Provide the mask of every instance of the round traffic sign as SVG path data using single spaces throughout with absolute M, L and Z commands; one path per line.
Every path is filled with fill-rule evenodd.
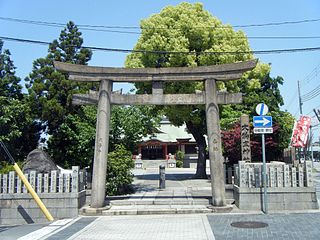
M 266 115 L 268 112 L 268 107 L 267 105 L 263 103 L 259 103 L 256 107 L 256 113 L 259 115 Z

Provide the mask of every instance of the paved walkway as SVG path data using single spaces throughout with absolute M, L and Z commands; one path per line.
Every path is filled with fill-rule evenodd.
M 62 224 L 58 221 L 46 226 L 41 226 L 35 225 L 28 233 L 25 227 L 21 226 L 0 232 L 0 240 L 37 240 L 41 239 L 56 240 L 78 240 L 82 239 L 101 240 L 163 240 L 167 239 L 200 240 L 243 240 L 247 239 L 280 240 L 297 240 L 299 239 L 318 240 L 320 235 L 319 223 L 320 221 L 320 212 L 314 212 L 312 213 L 270 214 L 269 215 L 259 214 L 199 214 L 177 215 L 153 215 L 121 216 L 81 217 Z M 247 229 L 233 226 L 239 223 Z
M 110 209 L 103 212 L 104 215 L 144 214 L 157 214 L 164 213 L 168 214 L 181 213 L 208 213 L 212 212 L 212 209 L 207 208 L 212 203 L 211 188 L 211 183 L 209 179 L 192 179 L 195 173 L 195 169 L 190 169 L 186 168 L 182 169 L 173 169 L 167 168 L 166 171 L 165 189 L 159 189 L 159 171 L 156 167 L 144 170 L 134 169 L 134 185 L 136 189 L 136 193 L 120 198 L 110 198 Z M 233 201 L 233 196 L 231 191 L 227 191 L 227 198 L 230 205 Z M 229 189 L 233 188 L 229 185 Z

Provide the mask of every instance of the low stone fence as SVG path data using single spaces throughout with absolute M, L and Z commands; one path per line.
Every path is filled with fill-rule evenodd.
M 305 161 L 304 164 L 299 164 L 296 168 L 292 165 L 279 162 L 275 162 L 267 163 L 267 181 L 268 205 L 270 210 L 293 210 L 318 209 L 318 204 L 315 189 L 313 185 L 312 168 L 312 163 L 309 161 Z M 239 161 L 239 164 L 235 165 L 234 188 L 234 196 L 236 205 L 241 209 L 252 210 L 262 210 L 263 181 L 262 170 L 262 163 L 247 163 L 243 161 Z
M 84 205 L 86 201 L 86 194 L 85 190 L 86 184 L 86 173 L 78 167 L 72 167 L 71 173 L 60 173 L 57 171 L 53 171 L 50 173 L 43 174 L 32 171 L 28 174 L 25 175 L 31 185 L 37 193 L 44 204 L 48 209 L 54 219 L 76 217 L 78 214 L 78 209 Z M 0 174 L 0 224 L 18 224 L 44 222 L 46 219 L 43 214 L 29 193 L 19 177 L 13 171 L 8 174 Z

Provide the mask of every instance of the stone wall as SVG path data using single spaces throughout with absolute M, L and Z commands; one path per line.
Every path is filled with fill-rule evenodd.
M 32 171 L 28 174 L 24 174 L 38 195 L 53 217 L 54 219 L 69 218 L 76 217 L 78 214 L 78 209 L 84 205 L 86 201 L 86 194 L 85 190 L 86 182 L 85 171 L 80 171 L 79 167 L 72 167 L 72 172 L 62 174 L 57 171 L 53 171 L 47 174 L 38 174 L 34 171 Z M 0 224 L 18 224 L 39 223 L 47 221 L 45 217 L 34 200 L 28 192 L 24 185 L 14 172 L 10 172 L 9 174 L 0 174 Z
M 306 163 L 298 165 L 298 167 L 280 162 L 267 163 L 267 184 L 268 206 L 270 210 L 294 210 L 317 209 L 319 208 L 316 195 L 315 188 L 313 185 L 312 172 L 312 164 L 309 160 L 304 162 Z M 248 163 L 241 161 L 235 167 L 235 172 L 234 197 L 236 205 L 241 209 L 248 210 L 262 210 L 262 196 L 264 191 L 262 177 L 262 163 Z

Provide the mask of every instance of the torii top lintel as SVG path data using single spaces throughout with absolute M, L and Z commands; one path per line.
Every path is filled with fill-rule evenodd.
M 258 59 L 247 61 L 227 64 L 193 67 L 180 67 L 158 68 L 123 68 L 101 67 L 73 64 L 54 61 L 54 65 L 57 70 L 68 72 L 70 80 L 84 82 L 96 82 L 105 79 L 111 80 L 115 82 L 137 82 L 160 81 L 201 81 L 207 79 L 213 79 L 221 81 L 234 80 L 241 78 L 242 74 L 247 71 L 252 69 L 256 66 Z

